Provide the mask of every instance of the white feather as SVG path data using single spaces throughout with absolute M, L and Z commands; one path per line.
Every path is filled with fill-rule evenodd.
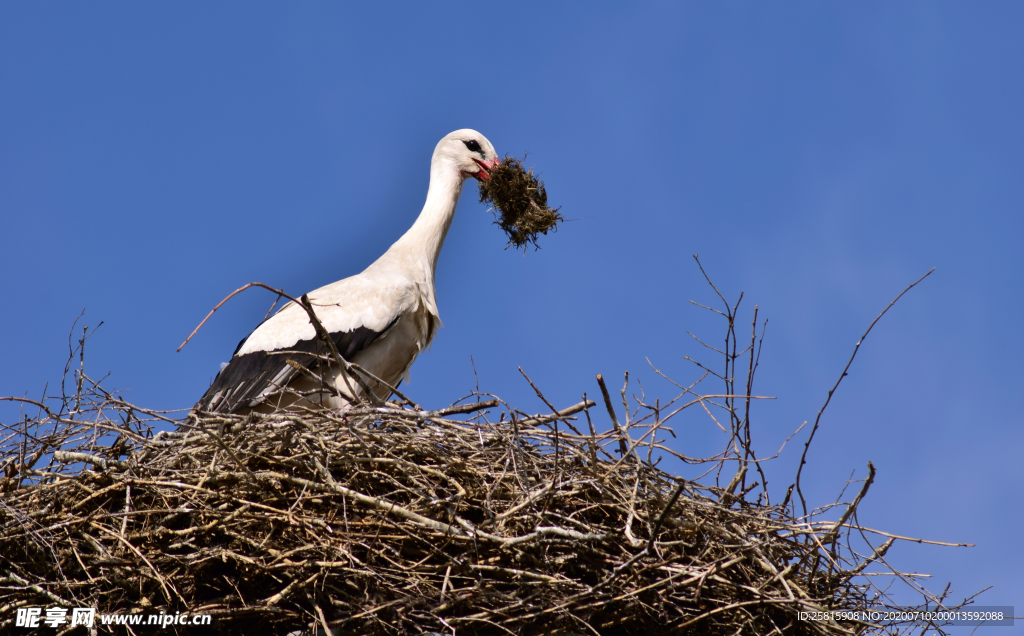
M 419 353 L 429 346 L 441 323 L 435 295 L 434 278 L 439 254 L 452 220 L 465 178 L 483 169 L 476 156 L 491 166 L 497 158 L 492 145 L 480 133 L 466 129 L 448 134 L 437 144 L 431 162 L 430 183 L 425 204 L 413 226 L 376 261 L 359 274 L 322 287 L 307 294 L 318 318 L 328 332 L 351 332 L 362 327 L 382 334 L 391 324 L 390 330 L 354 356 L 353 361 L 393 385 L 409 377 L 409 369 Z M 294 303 L 289 303 L 250 334 L 235 356 L 285 349 L 315 337 L 315 331 L 305 310 Z M 260 395 L 266 396 L 273 393 L 286 374 L 274 378 Z M 344 393 L 350 383 L 340 369 L 335 369 L 339 387 Z M 480 144 L 481 151 L 469 151 L 466 142 L 473 140 Z

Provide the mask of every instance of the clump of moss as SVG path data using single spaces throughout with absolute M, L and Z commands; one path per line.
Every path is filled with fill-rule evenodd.
M 506 155 L 502 163 L 490 170 L 490 179 L 479 182 L 480 202 L 489 204 L 496 213 L 496 222 L 509 237 L 509 246 L 522 248 L 531 243 L 537 248 L 537 236 L 556 229 L 558 224 L 564 220 L 557 210 L 547 207 L 547 195 L 543 182 L 534 174 L 533 169 L 524 169 L 525 154 L 522 160 Z

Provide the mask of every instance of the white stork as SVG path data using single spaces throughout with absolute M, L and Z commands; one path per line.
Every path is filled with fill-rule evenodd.
M 489 171 L 499 160 L 491 143 L 475 130 L 463 129 L 447 134 L 436 146 L 431 160 L 430 181 L 426 201 L 415 223 L 383 255 L 361 273 L 320 288 L 307 294 L 313 309 L 344 359 L 360 366 L 393 387 L 406 377 L 417 355 L 429 345 L 441 323 L 437 307 L 434 280 L 438 258 L 466 178 L 489 179 Z M 326 407 L 340 410 L 354 400 L 341 397 L 287 363 L 289 359 L 315 370 L 317 357 L 327 354 L 305 309 L 291 302 L 261 324 L 239 344 L 233 356 L 194 408 L 205 411 L 244 413 L 254 410 L 264 412 L 286 407 Z M 358 397 L 364 392 L 343 369 L 332 363 L 329 376 L 334 379 L 339 394 Z M 367 384 L 379 398 L 387 398 L 391 390 L 370 380 Z

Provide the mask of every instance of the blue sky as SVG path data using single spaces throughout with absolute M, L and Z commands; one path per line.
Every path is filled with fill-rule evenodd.
M 480 3 L 391 4 L 381 8 L 324 3 L 0 4 L 0 216 L 3 234 L 0 394 L 37 396 L 63 369 L 70 325 L 85 307 L 85 324 L 106 323 L 89 344 L 87 367 L 139 403 L 156 408 L 188 408 L 241 338 L 259 322 L 273 298 L 255 290 L 233 301 L 179 354 L 174 349 L 222 296 L 254 279 L 299 294 L 362 270 L 407 229 L 423 204 L 432 147 L 446 133 L 466 126 L 483 132 L 502 154 L 527 152 L 570 222 L 525 255 L 511 251 L 470 187 L 463 199 L 437 268 L 438 298 L 445 329 L 413 368 L 409 392 L 424 405 L 443 406 L 472 390 L 474 359 L 482 388 L 531 411 L 544 409 L 515 369 L 521 365 L 558 405 L 596 392 L 595 373 L 614 379 L 629 369 L 651 397 L 675 394 L 649 370 L 646 358 L 680 382 L 694 379 L 684 355 L 708 359 L 686 332 L 720 341 L 721 325 L 687 301 L 714 302 L 690 256 L 697 253 L 721 290 L 770 319 L 757 391 L 779 399 L 756 405 L 753 435 L 770 453 L 820 406 L 865 327 L 900 290 L 934 266 L 937 272 L 903 299 L 873 331 L 827 413 L 806 468 L 806 493 L 815 504 L 830 502 L 853 472 L 862 479 L 870 459 L 879 472 L 860 521 L 899 534 L 978 545 L 971 549 L 900 546 L 892 561 L 961 596 L 995 584 L 985 604 L 1024 607 L 1021 423 L 1024 200 L 1024 6 L 1009 2 L 773 3 L 488 4 Z M 715 427 L 696 414 L 678 421 L 676 446 L 687 453 L 722 445 Z M 772 491 L 783 493 L 796 464 L 796 443 L 768 470 Z

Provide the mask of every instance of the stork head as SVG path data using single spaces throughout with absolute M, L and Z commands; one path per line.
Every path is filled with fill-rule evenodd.
M 479 132 L 469 129 L 462 129 L 450 133 L 440 140 L 435 149 L 432 160 L 432 165 L 440 164 L 458 171 L 462 178 L 473 177 L 485 181 L 489 179 L 489 170 L 500 162 L 492 144 Z

